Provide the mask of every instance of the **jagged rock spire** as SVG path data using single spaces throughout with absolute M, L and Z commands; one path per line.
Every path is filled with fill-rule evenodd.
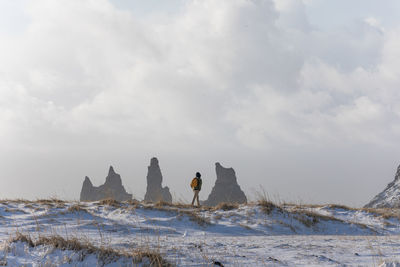
M 107 173 L 111 174 L 114 174 L 115 172 L 113 166 L 110 166 L 109 168 L 109 172 Z
M 92 185 L 92 183 L 89 178 L 88 176 L 85 176 L 84 184 L 87 183 L 85 184 Z
M 113 167 L 110 165 L 109 171 L 104 184 L 98 187 L 94 187 L 89 178 L 86 176 L 83 184 L 80 196 L 80 201 L 95 201 L 103 199 L 110 198 L 120 201 L 128 200 L 132 199 L 132 195 L 127 193 L 124 188 L 122 184 L 122 180 L 119 174 L 115 172 Z
M 233 168 L 224 168 L 218 161 L 215 165 L 216 167 L 216 171 L 217 179 L 213 188 L 210 194 L 204 204 L 210 206 L 214 206 L 218 204 L 223 202 L 240 203 L 247 203 L 247 198 L 244 193 L 241 189 L 237 181 L 235 172 Z M 204 178 L 203 181 L 204 184 Z
M 172 202 L 172 197 L 171 195 L 168 187 L 162 187 L 162 182 L 163 178 L 160 167 L 159 168 L 159 163 L 158 158 L 154 157 L 150 160 L 150 166 L 148 166 L 147 183 L 147 187 L 145 196 L 144 200 L 148 202 L 155 202 L 159 201 Z

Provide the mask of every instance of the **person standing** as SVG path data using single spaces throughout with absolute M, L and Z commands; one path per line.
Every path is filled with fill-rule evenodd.
M 199 197 L 199 193 L 201 189 L 202 185 L 202 183 L 201 174 L 198 172 L 196 172 L 196 177 L 192 179 L 191 186 L 192 190 L 193 188 L 194 196 L 192 202 L 192 207 L 194 204 L 195 200 L 197 200 L 197 206 L 200 207 Z

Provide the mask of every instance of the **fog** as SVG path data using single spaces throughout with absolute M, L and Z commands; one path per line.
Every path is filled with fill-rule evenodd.
M 196 171 L 202 172 L 203 186 L 200 198 L 205 200 L 215 182 L 215 162 L 235 169 L 240 184 L 250 200 L 263 189 L 273 200 L 315 203 L 338 203 L 356 206 L 365 204 L 391 181 L 399 164 L 400 101 L 400 23 L 396 16 L 400 8 L 398 2 L 350 1 L 306 0 L 302 1 L 277 0 L 175 1 L 167 6 L 156 1 L 147 2 L 116 0 L 55 1 L 47 0 L 24 1 L 0 2 L 0 198 L 28 198 L 57 197 L 77 200 L 85 176 L 89 176 L 95 186 L 103 183 L 110 165 L 120 174 L 126 189 L 138 199 L 142 199 L 145 193 L 147 167 L 152 156 L 158 157 L 164 180 L 176 200 L 188 201 L 191 196 L 190 181 Z

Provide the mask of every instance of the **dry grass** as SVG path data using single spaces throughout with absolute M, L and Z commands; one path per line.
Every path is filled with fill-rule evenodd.
M 345 223 L 344 221 L 337 218 L 333 216 L 319 214 L 319 213 L 308 210 L 310 208 L 318 208 L 325 207 L 322 205 L 307 205 L 289 204 L 287 203 L 282 207 L 276 204 L 269 200 L 265 196 L 259 199 L 257 204 L 261 207 L 262 211 L 269 215 L 273 210 L 277 210 L 280 212 L 284 212 L 291 216 L 303 224 L 307 227 L 311 227 L 322 221 L 328 221 Z M 336 209 L 355 210 L 355 209 L 343 205 L 331 204 L 326 206 L 332 209 Z M 364 228 L 368 227 L 362 224 L 352 223 Z
M 257 204 L 265 214 L 269 215 L 275 210 L 292 217 L 308 227 L 311 227 L 323 221 L 328 221 L 344 223 L 346 222 L 334 217 L 335 216 L 323 215 L 308 209 L 310 208 L 315 208 L 328 207 L 332 209 L 357 210 L 357 209 L 348 207 L 344 205 L 333 204 L 325 205 L 305 205 L 287 204 L 287 206 L 280 206 L 271 201 L 264 195 L 257 202 Z M 150 206 L 144 206 L 144 208 L 162 210 L 164 211 L 177 212 L 181 215 L 187 215 L 193 221 L 202 226 L 206 226 L 211 224 L 210 219 L 200 214 L 200 211 L 211 211 L 222 210 L 226 211 L 236 209 L 240 206 L 234 203 L 222 203 L 214 207 L 203 207 L 193 210 L 191 205 L 181 204 L 175 204 L 163 202 L 159 202 Z M 400 214 L 393 211 L 379 209 L 379 211 L 373 210 L 377 213 L 379 212 L 382 217 L 390 218 L 394 217 L 399 218 Z M 363 228 L 369 228 L 366 225 L 353 222 L 353 224 Z M 223 215 L 215 215 L 214 219 L 219 220 Z M 180 208 L 192 208 L 190 209 L 182 209 Z
M 280 205 L 275 204 L 273 201 L 271 201 L 264 188 L 262 187 L 260 187 L 261 191 L 260 192 L 256 192 L 257 200 L 257 205 L 261 207 L 261 209 L 264 213 L 268 215 L 271 214 L 272 211 L 276 210 L 280 212 L 284 211 L 283 210 Z
M 363 211 L 374 214 L 377 216 L 379 216 L 385 219 L 396 219 L 400 220 L 400 209 L 382 208 L 362 208 L 361 211 Z
M 24 235 L 18 232 L 17 232 L 16 236 L 9 240 L 9 242 L 18 242 L 18 241 L 26 243 L 31 247 L 34 247 L 35 245 L 35 244 L 30 237 L 31 236 Z
M 181 202 L 171 203 L 162 201 L 158 201 L 152 206 L 156 209 L 160 209 L 167 207 L 179 209 L 191 209 L 194 207 L 190 204 L 183 203 Z M 204 210 L 210 210 L 213 208 L 205 206 L 202 206 L 197 208 L 197 209 Z M 166 209 L 162 209 L 164 210 Z
M 341 220 L 332 216 L 322 215 L 318 213 L 312 211 L 301 209 L 297 209 L 290 212 L 299 221 L 305 225 L 305 226 L 310 227 L 315 225 L 321 221 L 333 221 L 345 223 Z
M 28 213 L 23 210 L 16 208 L 5 208 L 4 211 L 8 213 L 14 213 L 12 214 L 19 213 L 26 214 Z
M 176 213 L 174 214 L 178 214 L 178 217 L 181 217 L 185 215 L 189 217 L 189 220 L 195 222 L 201 226 L 204 227 L 211 224 L 211 223 L 210 219 L 205 217 L 201 215 L 200 211 L 208 210 L 212 210 L 211 209 L 210 207 L 204 207 L 204 209 L 199 208 L 193 209 L 192 205 L 177 203 L 179 204 L 164 202 L 158 202 L 154 204 L 150 204 L 142 203 L 137 205 L 138 208 L 141 208 L 151 210 L 155 210 Z
M 87 210 L 80 204 L 75 204 L 71 206 L 67 209 L 67 211 L 72 213 L 81 212 L 87 212 Z
M 306 226 L 309 227 L 313 226 L 322 221 L 330 221 L 344 223 L 348 223 L 344 221 L 333 216 L 327 215 L 323 215 L 313 211 L 308 210 L 314 208 L 324 208 L 326 207 L 332 209 L 340 209 L 348 211 L 362 211 L 364 210 L 368 212 L 377 212 L 374 210 L 359 209 L 337 204 L 319 205 L 293 204 L 285 204 L 285 210 L 295 218 Z M 375 232 L 375 230 L 362 223 L 352 222 L 348 222 L 361 228 L 368 229 Z M 379 211 L 376 213 L 381 212 L 382 218 L 384 215 L 392 217 L 396 217 L 392 210 L 388 213 L 385 211 Z
M 176 206 L 172 203 L 164 201 L 159 201 L 153 204 L 155 205 L 152 206 L 157 207 L 174 207 Z
M 337 204 L 308 204 L 300 203 L 302 204 L 290 203 L 285 203 L 282 205 L 287 207 L 302 208 L 322 208 L 339 209 L 346 210 L 350 211 L 359 210 L 359 209 L 346 206 L 347 205 Z
M 156 209 L 160 209 L 167 210 L 164 208 L 168 208 L 185 209 L 191 208 L 193 207 L 189 204 L 181 203 L 172 203 L 163 201 L 159 201 L 155 203 L 154 203 L 153 207 Z
M 35 203 L 44 205 L 55 206 L 61 206 L 65 204 L 66 202 L 63 200 L 58 199 L 54 198 L 49 198 L 51 199 L 39 199 L 33 202 Z
M 6 204 L 6 205 L 11 203 L 20 204 L 26 204 L 31 203 L 33 202 L 25 199 L 20 198 L 18 199 L 6 199 L 0 200 L 0 204 Z
M 154 203 L 140 203 L 139 202 L 138 207 L 146 209 L 151 209 L 163 211 L 171 211 L 178 212 L 182 209 L 188 210 L 190 209 L 191 210 L 195 208 L 198 211 L 212 211 L 215 209 L 212 207 L 205 206 L 195 207 L 190 204 L 180 203 L 172 203 L 161 201 L 158 202 Z
M 24 208 L 29 208 L 35 210 L 35 211 L 44 209 L 46 206 L 50 208 L 54 207 L 59 208 L 64 208 L 66 203 L 66 201 L 55 198 L 51 198 L 49 199 L 39 199 L 35 200 L 17 199 L 8 199 L 0 200 L 0 204 L 6 205 L 19 204 L 24 204 Z M 20 210 L 9 208 L 10 211 L 14 212 L 18 212 L 27 213 L 22 210 Z
M 181 217 L 185 215 L 189 217 L 189 220 L 194 222 L 203 227 L 205 227 L 209 225 L 211 225 L 211 220 L 208 218 L 202 215 L 201 214 L 200 212 L 193 210 L 175 210 L 178 214 L 179 217 Z
M 112 263 L 122 257 L 131 258 L 133 264 L 142 263 L 145 259 L 149 260 L 151 266 L 174 266 L 166 261 L 159 253 L 146 249 L 137 249 L 129 252 L 123 251 L 119 251 L 109 247 L 97 247 L 88 242 L 83 243 L 77 238 L 65 239 L 59 235 L 45 237 L 41 236 L 36 241 L 32 240 L 30 236 L 24 235 L 18 232 L 15 237 L 10 239 L 9 243 L 20 241 L 26 243 L 31 247 L 35 247 L 43 245 L 51 246 L 56 249 L 63 250 L 70 250 L 82 253 L 82 261 L 88 254 L 96 254 L 98 259 L 101 263 L 101 265 Z
M 99 205 L 104 205 L 108 206 L 117 207 L 115 208 L 121 207 L 121 203 L 116 200 L 110 198 L 108 199 L 104 199 L 99 201 Z
M 156 252 L 146 251 L 140 250 L 142 251 L 136 251 L 134 254 L 133 259 L 134 263 L 138 263 L 143 262 L 145 258 L 149 259 L 150 263 L 149 266 L 160 266 L 164 267 L 174 266 L 174 265 L 166 261 L 160 254 Z
M 122 202 L 125 203 L 128 205 L 138 205 L 140 202 L 139 201 L 135 199 L 132 199 L 130 200 Z
M 294 205 L 294 212 L 298 214 L 302 213 L 306 215 L 313 220 L 304 220 L 304 224 L 313 225 L 318 222 L 322 220 L 328 220 L 345 222 L 332 216 L 321 215 L 317 213 L 310 211 L 305 210 L 305 208 L 321 208 L 326 207 L 332 209 L 339 209 L 349 211 L 362 211 L 373 214 L 378 217 L 382 217 L 384 219 L 396 219 L 400 221 L 400 209 L 384 208 L 354 208 L 339 204 L 330 204 L 326 205 Z M 368 228 L 372 231 L 376 231 L 366 225 L 361 223 L 352 222 L 352 224 L 356 225 L 362 228 Z
M 202 216 L 200 213 L 192 211 L 180 211 L 182 212 L 187 215 L 188 215 L 190 220 L 197 223 L 199 225 L 203 227 L 210 225 L 211 225 L 210 219 L 205 217 L 206 216 Z
M 356 208 L 352 208 L 344 205 L 338 204 L 331 204 L 327 205 L 328 208 L 335 209 L 340 209 L 349 211 L 353 210 L 351 211 L 357 210 Z
M 214 210 L 222 210 L 227 211 L 235 209 L 238 209 L 239 205 L 240 204 L 234 203 L 222 202 L 224 203 L 221 203 L 214 207 Z
M 327 205 L 319 204 L 313 204 L 297 203 L 285 202 L 281 205 L 284 207 L 290 207 L 294 208 L 298 207 L 305 208 L 321 208 L 326 206 Z
M 25 204 L 25 205 L 30 204 L 34 204 L 49 205 L 51 206 L 56 205 L 54 206 L 66 204 L 68 201 L 59 199 L 57 198 L 42 199 L 30 200 L 19 198 L 15 199 L 4 199 L 0 200 L 0 204 Z
M 282 212 L 282 208 L 271 201 L 270 201 L 266 199 L 260 199 L 257 204 L 257 205 L 261 207 L 261 210 L 265 213 L 269 215 L 273 210 L 277 210 L 281 212 Z

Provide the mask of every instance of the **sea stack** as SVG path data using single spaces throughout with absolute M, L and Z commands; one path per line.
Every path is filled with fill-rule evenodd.
M 128 194 L 125 190 L 124 186 L 122 185 L 122 181 L 120 175 L 114 171 L 113 167 L 111 165 L 109 169 L 108 175 L 104 184 L 98 187 L 94 187 L 88 176 L 85 177 L 80 195 L 80 201 L 96 201 L 110 198 L 119 201 L 124 201 L 132 199 L 132 194 Z
M 154 157 L 155 158 L 152 158 L 150 162 L 150 166 L 148 166 L 147 183 L 147 188 L 144 200 L 147 202 L 155 202 L 162 201 L 171 203 L 172 201 L 172 197 L 170 193 L 169 189 L 167 186 L 163 188 L 162 185 L 162 181 L 163 179 L 158 159 Z
M 364 206 L 366 208 L 400 208 L 400 164 L 397 169 L 397 170 L 394 181 L 388 184 L 386 188 L 380 193 L 373 198 L 369 203 Z
M 208 206 L 214 206 L 220 203 L 224 202 L 233 203 L 237 203 L 241 204 L 247 202 L 247 198 L 237 182 L 236 174 L 233 168 L 224 168 L 220 163 L 216 163 L 216 171 L 217 179 L 213 188 L 210 194 L 204 204 Z

